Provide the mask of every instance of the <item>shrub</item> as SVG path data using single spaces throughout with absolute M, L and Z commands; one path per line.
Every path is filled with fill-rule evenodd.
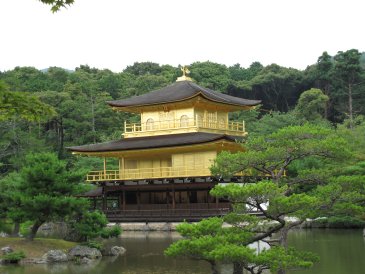
M 106 217 L 102 212 L 96 211 L 92 211 L 94 212 L 85 212 L 81 218 L 72 224 L 72 226 L 75 231 L 80 237 L 81 241 L 87 241 L 98 237 L 103 229 L 105 228 L 108 222 Z
M 95 248 L 99 250 L 102 250 L 103 246 L 103 244 L 99 242 L 93 241 L 89 241 L 84 244 L 85 245 L 91 248 Z
M 2 260 L 3 259 L 5 263 L 17 263 L 22 259 L 27 257 L 23 251 L 14 251 L 16 252 L 11 252 L 7 254 L 2 256 Z
M 122 232 L 121 226 L 115 225 L 114 226 L 105 228 L 101 231 L 100 236 L 105 239 L 116 237 L 120 237 L 119 236 Z

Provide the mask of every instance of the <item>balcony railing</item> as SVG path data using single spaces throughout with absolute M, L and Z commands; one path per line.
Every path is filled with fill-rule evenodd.
M 209 176 L 211 175 L 209 167 L 203 166 L 196 166 L 192 167 L 184 166 L 179 167 L 167 167 L 145 168 L 135 169 L 113 170 L 106 170 L 92 171 L 88 173 L 86 177 L 86 181 L 93 182 L 107 181 L 130 180 L 158 179 L 167 178 L 190 177 Z M 235 174 L 235 176 L 259 176 L 270 177 L 270 174 L 260 174 L 252 170 L 248 170 L 244 172 L 241 171 Z M 283 176 L 286 176 L 286 170 L 284 170 Z M 274 172 L 276 175 L 278 171 L 275 170 Z
M 134 169 L 112 170 L 106 170 L 92 171 L 87 174 L 86 180 L 91 182 L 100 181 L 106 181 L 129 180 L 137 180 L 150 179 L 169 178 L 184 177 L 201 176 L 210 176 L 210 171 L 208 167 L 201 165 L 202 166 L 197 165 L 193 166 L 189 166 L 167 167 L 145 168 Z
M 234 135 L 238 136 L 242 136 L 246 135 L 245 129 L 245 125 L 244 121 L 240 122 L 234 122 L 230 121 L 226 122 L 215 119 L 204 119 L 197 117 L 193 118 L 179 119 L 174 120 L 156 121 L 152 121 L 144 123 L 131 123 L 125 122 L 124 127 L 124 132 L 125 137 L 131 136 L 142 135 L 153 135 L 154 133 L 161 134 L 170 134 L 172 130 L 178 130 L 182 132 L 191 132 L 198 131 L 199 129 L 210 132 L 220 132 Z

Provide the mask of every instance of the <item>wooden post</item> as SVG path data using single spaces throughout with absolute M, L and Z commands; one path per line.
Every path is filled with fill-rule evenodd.
M 107 208 L 107 195 L 105 192 L 102 197 L 102 208 L 104 212 Z
M 220 207 L 219 206 L 219 198 L 216 197 L 215 199 L 216 203 L 216 208 Z
M 96 197 L 94 197 L 93 200 L 93 208 L 95 211 L 97 203 L 96 202 Z
M 124 167 L 124 157 L 120 158 L 119 159 L 119 179 L 123 179 Z
M 118 200 L 118 208 L 121 209 L 122 207 L 122 201 L 123 203 L 121 193 L 119 193 Z
M 141 191 L 137 190 L 137 207 L 139 211 L 140 209 L 140 192 Z
M 175 190 L 173 186 L 172 195 L 172 208 L 175 209 Z
M 127 131 L 127 123 L 128 122 L 124 121 L 124 133 L 128 132 Z
M 104 179 L 106 179 L 106 157 L 104 157 Z
M 245 132 L 245 121 L 242 121 L 242 131 Z
M 126 208 L 126 198 L 125 191 L 124 189 L 122 194 L 123 200 L 123 210 L 127 209 Z

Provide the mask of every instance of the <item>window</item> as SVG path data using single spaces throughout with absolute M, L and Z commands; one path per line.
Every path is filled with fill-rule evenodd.
M 146 122 L 146 130 L 153 130 L 154 126 L 154 120 L 151 118 L 149 118 Z
M 187 115 L 182 115 L 180 119 L 180 127 L 187 127 L 188 125 L 189 120 Z

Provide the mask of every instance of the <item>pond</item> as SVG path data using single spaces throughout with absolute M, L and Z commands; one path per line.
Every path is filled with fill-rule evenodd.
M 184 259 L 174 259 L 163 256 L 163 250 L 180 237 L 177 233 L 157 232 L 124 232 L 121 239 L 117 239 L 110 242 L 111 244 L 124 246 L 127 250 L 126 256 L 115 258 L 105 258 L 93 265 L 82 265 L 66 264 L 0 267 L 0 273 L 5 274 L 41 274 L 52 273 L 59 274 L 80 273 L 97 274 L 101 273 L 110 274 L 193 274 L 210 274 L 210 267 L 206 262 Z M 291 232 L 289 242 L 292 245 L 303 250 L 316 252 L 321 258 L 319 263 L 315 265 L 312 269 L 291 271 L 287 273 L 314 274 L 342 274 L 346 273 L 357 274 L 361 274 L 365 273 L 365 239 L 362 235 L 362 230 L 331 230 L 309 229 L 307 230 L 296 230 Z M 222 266 L 222 274 L 226 274 L 230 273 L 230 266 Z

